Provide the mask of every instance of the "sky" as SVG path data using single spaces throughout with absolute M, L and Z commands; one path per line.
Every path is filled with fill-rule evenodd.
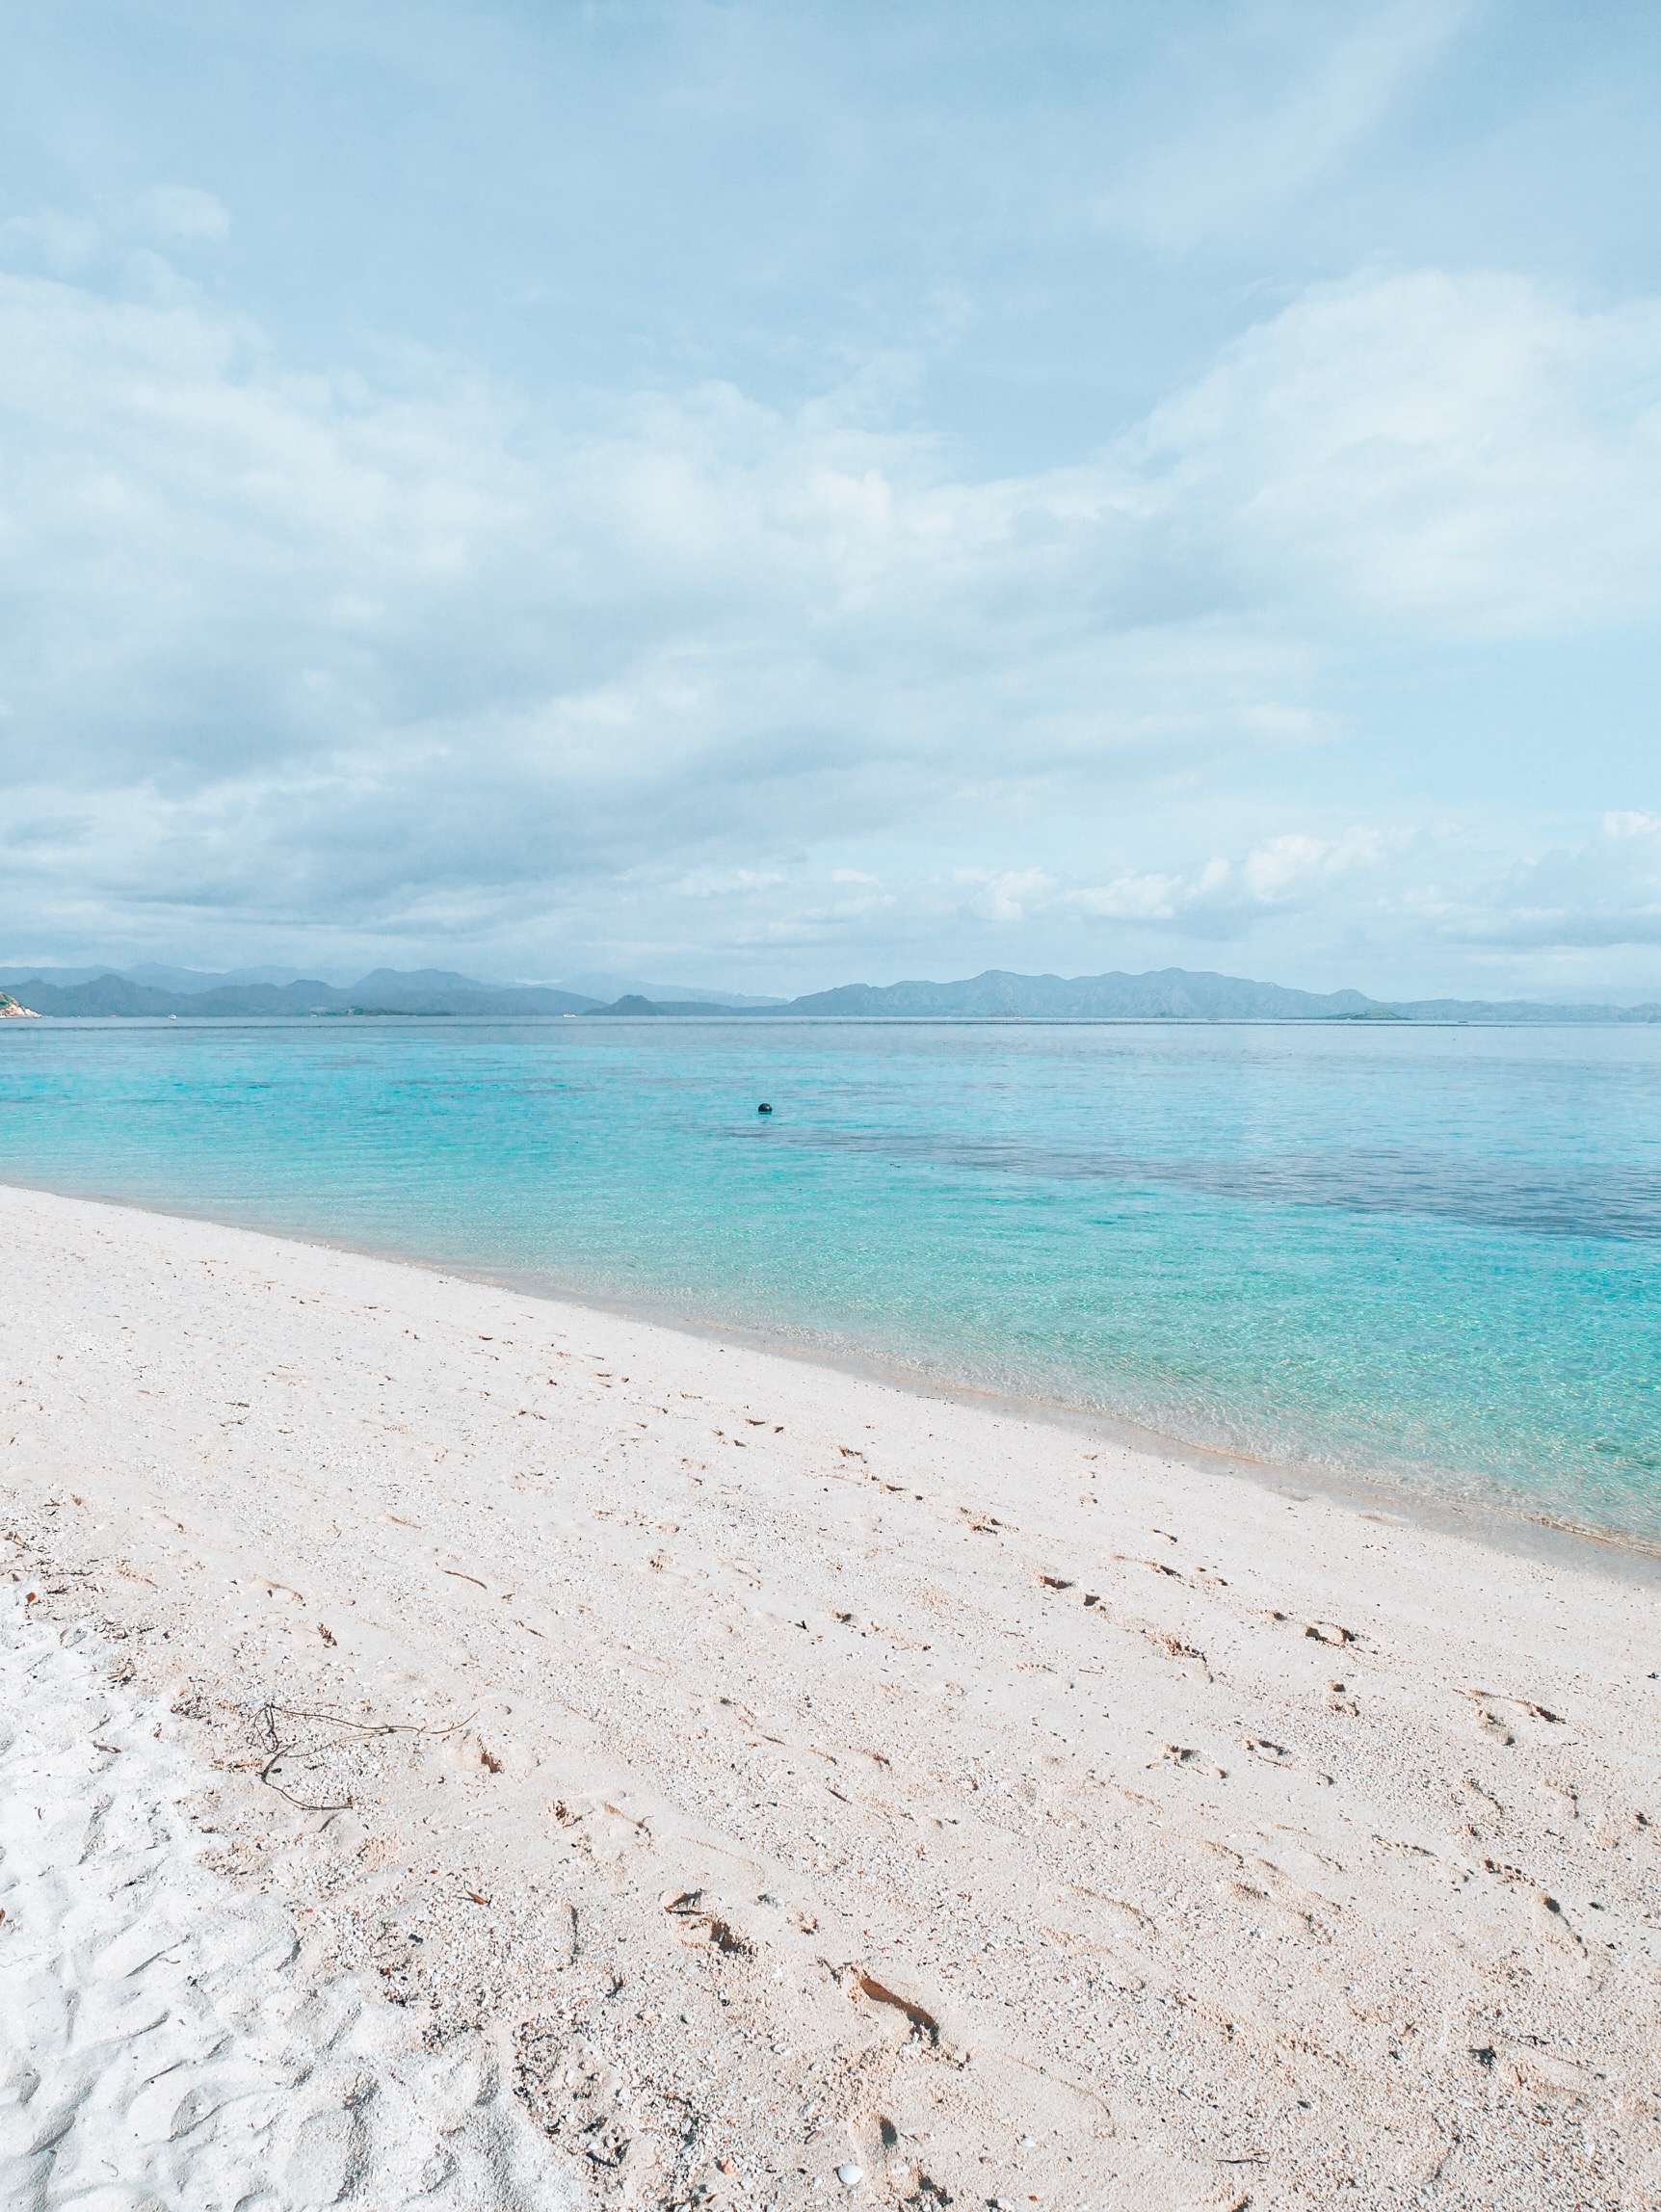
M 174 0 L 0 4 L 0 962 L 283 963 L 330 976 L 429 963 L 511 981 L 606 971 L 787 993 L 847 981 L 1181 965 L 1388 995 L 1661 999 L 1661 13 L 1645 0 L 286 0 L 279 9 Z

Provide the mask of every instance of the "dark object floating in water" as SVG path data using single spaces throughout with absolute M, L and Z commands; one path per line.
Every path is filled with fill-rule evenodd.
M 772 1105 L 767 1102 L 760 1102 L 756 1110 L 759 1116 L 770 1116 L 773 1112 Z

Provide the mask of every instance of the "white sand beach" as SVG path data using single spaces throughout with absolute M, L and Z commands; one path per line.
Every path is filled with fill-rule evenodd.
M 1541 1546 L 1128 1449 L 1066 1423 L 929 1396 L 740 1345 L 410 1267 L 187 1221 L 3 1190 L 0 1488 L 8 1580 L 0 1620 L 0 2202 L 11 2208 L 870 2204 L 1014 2208 L 1653 2207 L 1661 2191 L 1661 1609 L 1654 1565 L 1605 1546 Z

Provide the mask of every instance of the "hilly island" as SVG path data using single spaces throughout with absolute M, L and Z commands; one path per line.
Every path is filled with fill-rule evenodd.
M 1625 1023 L 1661 1021 L 1661 1003 L 1629 1006 L 1452 999 L 1379 1000 L 1353 989 L 1320 993 L 1250 979 L 1178 968 L 1069 978 L 989 970 L 976 977 L 944 983 L 920 980 L 879 986 L 858 982 L 767 1004 L 713 991 L 650 995 L 636 989 L 610 1001 L 548 985 L 495 985 L 448 971 L 378 969 L 345 988 L 306 977 L 280 982 L 197 975 L 186 988 L 164 988 L 137 971 L 37 970 L 0 969 L 8 1011 L 55 1017 L 233 1019 L 334 1016 L 448 1016 L 784 1017 L 1068 1021 L 1552 1023 Z

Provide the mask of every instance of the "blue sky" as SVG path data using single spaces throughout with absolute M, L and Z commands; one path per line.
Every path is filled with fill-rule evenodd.
M 0 960 L 446 965 L 509 978 L 615 969 L 778 990 L 997 966 L 1079 972 L 1179 963 L 1380 992 L 1661 996 L 1661 239 L 1660 14 L 1625 1 L 1390 0 L 1390 4 L 774 4 L 81 5 L 0 10 Z

